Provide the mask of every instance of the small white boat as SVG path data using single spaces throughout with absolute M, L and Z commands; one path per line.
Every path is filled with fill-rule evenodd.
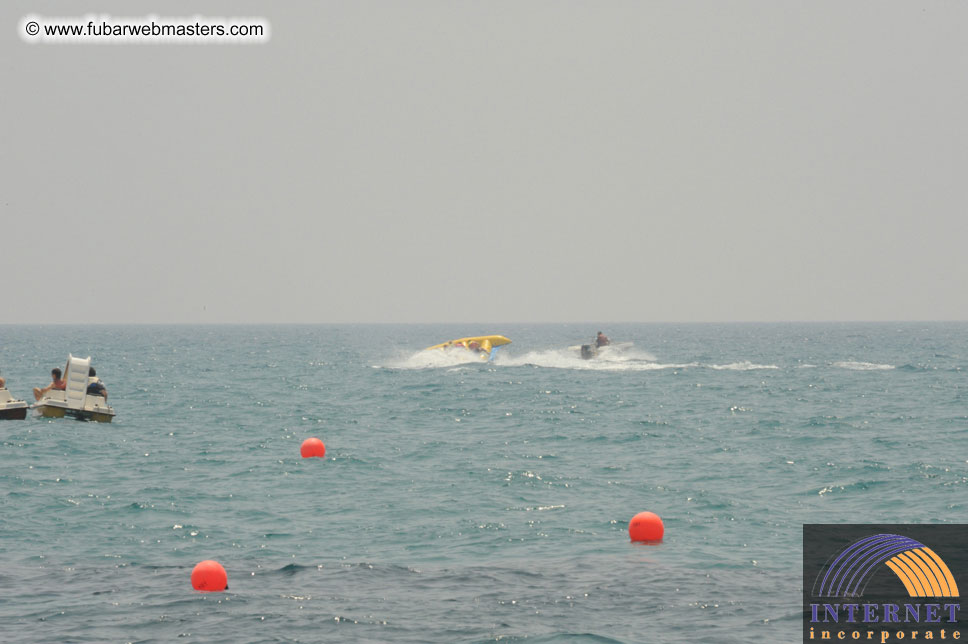
M 15 399 L 6 388 L 0 388 L 0 419 L 25 419 L 27 414 L 28 406 L 26 401 Z
M 111 422 L 116 413 L 107 403 L 103 396 L 88 394 L 89 376 L 91 357 L 84 359 L 69 355 L 66 373 L 64 375 L 66 390 L 50 390 L 32 406 L 40 417 L 53 418 L 68 417 L 83 420 L 102 422 Z

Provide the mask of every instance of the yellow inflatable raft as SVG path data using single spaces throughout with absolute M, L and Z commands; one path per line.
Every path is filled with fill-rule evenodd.
M 460 338 L 429 347 L 425 350 L 430 350 L 456 348 L 461 348 L 480 353 L 482 359 L 486 360 L 493 359 L 495 350 L 499 347 L 511 343 L 511 340 L 501 335 L 489 335 L 487 336 L 480 336 Z

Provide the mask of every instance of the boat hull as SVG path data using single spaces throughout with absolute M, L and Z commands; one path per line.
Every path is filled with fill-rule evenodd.
M 26 418 L 28 406 L 26 402 L 21 400 L 15 399 L 6 388 L 0 388 L 0 420 L 10 419 L 14 420 Z
M 27 414 L 27 406 L 22 407 L 8 408 L 0 409 L 0 420 L 21 420 L 26 418 Z
M 38 416 L 45 418 L 72 418 L 78 420 L 109 423 L 113 420 L 114 414 L 96 411 L 78 410 L 48 405 L 38 405 L 34 407 Z

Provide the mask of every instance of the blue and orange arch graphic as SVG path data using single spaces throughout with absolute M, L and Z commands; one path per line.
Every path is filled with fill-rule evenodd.
M 859 540 L 846 547 L 835 556 L 830 566 L 818 576 L 819 588 L 818 597 L 857 597 L 862 595 L 867 582 L 882 564 L 891 569 L 903 584 L 910 597 L 959 597 L 958 587 L 950 570 L 941 558 L 929 548 L 916 540 L 896 534 L 876 534 Z

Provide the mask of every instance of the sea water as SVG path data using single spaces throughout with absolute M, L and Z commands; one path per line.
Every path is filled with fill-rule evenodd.
M 881 324 L 132 326 L 0 326 L 0 370 L 14 396 L 27 399 L 71 353 L 92 358 L 118 416 L 111 425 L 52 418 L 0 422 L 0 640 L 35 642 L 749 642 L 792 642 L 800 639 L 803 523 L 968 521 L 968 323 L 885 323 Z M 455 337 L 500 333 L 512 339 L 491 364 L 447 352 L 421 353 L 420 349 Z M 229 591 L 203 594 L 190 587 L 191 569 L 201 560 L 217 559 L 228 571 Z M 630 544 L 627 528 L 630 517 L 645 509 L 661 515 L 667 532 L 660 544 Z M 632 346 L 583 361 L 574 346 L 590 342 L 597 330 Z M 326 459 L 301 459 L 300 443 L 313 435 L 326 442 Z

